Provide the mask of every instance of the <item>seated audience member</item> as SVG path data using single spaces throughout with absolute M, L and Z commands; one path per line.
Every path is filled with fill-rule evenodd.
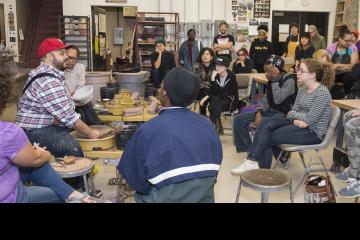
M 217 57 L 226 57 L 230 59 L 231 62 L 232 56 L 232 52 L 234 51 L 235 41 L 234 36 L 230 35 L 228 32 L 229 26 L 227 22 L 226 21 L 222 21 L 219 25 L 219 33 L 214 39 L 213 46 L 214 50 L 216 53 Z
M 335 68 L 336 74 L 336 82 L 344 82 L 345 93 L 348 94 L 351 90 L 351 84 L 347 81 L 343 81 L 344 77 L 347 73 L 351 72 L 354 66 L 359 60 L 358 50 L 355 45 L 351 43 L 352 39 L 352 32 L 348 29 L 346 25 L 340 27 L 338 36 L 339 40 L 335 43 L 330 45 L 327 50 L 331 56 Z
M 233 124 L 235 144 L 237 152 L 248 152 L 252 142 L 249 133 L 249 126 L 251 123 L 254 127 L 258 127 L 264 117 L 281 116 L 285 116 L 291 109 L 295 101 L 298 88 L 297 87 L 297 79 L 295 74 L 286 74 L 284 68 L 284 61 L 280 56 L 272 55 L 265 63 L 264 67 L 267 79 L 269 80 L 267 87 L 267 94 L 259 103 L 260 107 L 256 112 L 237 115 L 234 120 Z
M 193 70 L 200 80 L 200 90 L 197 99 L 199 101 L 209 94 L 210 86 L 212 76 L 215 71 L 215 57 L 216 59 L 215 52 L 210 48 L 203 48 L 201 51 L 197 60 L 193 67 Z M 207 107 L 208 105 L 208 101 L 207 101 L 202 105 L 204 106 L 200 106 L 200 114 L 206 116 Z
M 210 113 L 210 118 L 219 134 L 223 134 L 224 132 L 221 120 L 221 113 L 230 111 L 231 112 L 235 111 L 238 107 L 239 102 L 238 87 L 236 75 L 229 70 L 230 59 L 226 57 L 217 58 L 216 63 L 216 71 L 214 74 L 215 77 L 212 79 L 209 94 L 201 100 L 200 105 L 203 106 L 209 100 L 209 105 L 208 109 Z
M 246 48 L 242 48 L 237 52 L 238 58 L 233 65 L 233 66 L 232 70 L 234 74 L 240 74 L 251 73 L 251 72 L 254 67 L 254 62 L 253 60 L 249 58 L 249 56 L 248 52 Z
M 308 27 L 308 31 L 310 35 L 310 40 L 315 49 L 315 51 L 322 49 L 326 49 L 326 42 L 325 37 L 321 36 L 318 31 L 317 27 L 313 25 L 311 25 Z
M 315 49 L 312 45 L 310 41 L 310 35 L 307 31 L 306 33 L 302 33 L 300 36 L 300 45 L 296 48 L 295 59 L 295 72 L 299 68 L 301 61 L 308 58 L 312 58 L 315 51 Z
M 313 58 L 317 59 L 319 61 L 323 64 L 323 68 L 324 72 L 323 80 L 322 84 L 327 87 L 330 92 L 331 90 L 335 84 L 335 72 L 334 67 L 331 61 L 330 55 L 329 54 L 326 50 L 322 49 L 319 49 L 321 50 L 317 50 L 313 55 Z
M 254 67 L 257 71 L 259 73 L 264 73 L 264 64 L 267 58 L 268 59 L 273 53 L 273 47 L 271 42 L 267 40 L 268 36 L 268 26 L 264 25 L 260 25 L 258 28 L 258 36 L 251 45 L 250 50 L 250 57 L 254 62 Z
M 36 144 L 32 145 L 29 141 L 23 130 L 14 124 L 0 121 L 0 203 L 56 203 L 63 202 L 74 203 L 78 202 L 89 203 L 104 202 L 104 201 L 76 191 L 64 182 L 49 164 L 51 157 L 50 153 Z M 12 86 L 13 82 L 12 75 L 17 71 L 14 69 L 9 69 L 7 64 L 3 64 L 5 60 L 7 62 L 14 60 L 0 58 L 0 116 L 12 98 Z M 24 185 L 29 181 L 33 184 L 30 186 Z
M 165 77 L 160 90 L 160 100 L 163 106 L 159 116 L 141 126 L 127 144 L 119 164 L 118 169 L 131 188 L 136 191 L 135 199 L 137 203 L 214 203 L 214 187 L 222 159 L 222 148 L 220 140 L 210 122 L 202 116 L 193 112 L 187 108 L 197 97 L 200 86 L 198 77 L 190 71 L 184 68 L 176 68 L 169 72 Z
M 359 109 L 352 111 L 345 114 L 344 120 L 345 128 L 346 141 L 348 156 L 350 162 L 350 166 L 342 173 L 338 174 L 335 176 L 337 180 L 348 183 L 347 187 L 343 188 L 344 189 L 339 190 L 339 194 L 343 197 L 348 198 L 354 198 L 360 196 L 360 154 L 359 156 L 360 148 L 360 136 L 359 132 L 360 126 L 360 111 Z
M 201 43 L 201 42 L 196 40 L 196 32 L 194 29 L 190 29 L 187 34 L 188 38 L 181 46 L 179 51 L 180 61 L 179 61 L 182 66 L 190 70 L 192 70 L 193 69 L 193 65 L 197 59 L 201 50 L 203 47 Z
M 65 82 L 72 97 L 76 91 L 85 86 L 85 80 L 86 70 L 84 64 L 78 63 L 78 59 L 80 52 L 78 48 L 74 46 L 70 46 L 72 47 L 67 48 L 66 53 L 68 57 L 65 61 L 65 69 L 64 73 L 65 77 Z M 102 125 L 97 115 L 92 106 L 91 102 L 87 103 L 83 105 L 75 102 L 76 106 L 76 112 L 80 114 L 83 121 L 88 125 Z
M 277 158 L 281 149 L 277 147 L 283 144 L 306 145 L 320 144 L 325 136 L 332 116 L 331 103 L 331 97 L 327 88 L 321 84 L 323 75 L 322 63 L 314 59 L 305 59 L 301 65 L 298 73 L 299 81 L 304 85 L 300 89 L 293 107 L 286 117 L 282 117 L 276 116 L 263 119 L 256 131 L 254 141 L 244 162 L 237 168 L 232 170 L 233 174 L 237 175 L 249 170 L 261 168 L 271 169 L 273 153 Z
M 151 58 L 152 69 L 151 72 L 151 78 L 153 82 L 154 86 L 154 87 L 159 88 L 164 77 L 170 70 L 176 67 L 175 58 L 173 53 L 169 52 L 165 49 L 165 40 L 163 39 L 158 39 L 155 44 L 156 48 L 155 52 L 152 53 Z

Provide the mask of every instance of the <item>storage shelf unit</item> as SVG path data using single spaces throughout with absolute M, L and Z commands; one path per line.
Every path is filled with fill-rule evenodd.
M 334 36 L 333 40 L 335 43 L 338 39 L 338 35 L 339 27 L 345 24 L 347 25 L 349 29 L 358 29 L 359 7 L 359 0 L 338 0 L 337 3 L 336 14 L 335 19 Z
M 142 70 L 151 70 L 151 55 L 155 50 L 155 41 L 159 38 L 163 38 L 166 42 L 166 50 L 171 51 L 176 57 L 179 50 L 179 32 L 180 28 L 179 19 L 179 14 L 177 13 L 144 12 L 138 12 L 135 30 L 136 32 L 134 38 L 134 55 L 136 56 L 136 60 L 139 64 Z
M 91 68 L 91 47 L 90 24 L 90 19 L 85 16 L 60 16 L 58 22 L 58 28 L 59 38 L 64 41 L 68 45 L 73 45 L 80 49 L 80 55 L 77 61 L 85 66 L 87 70 Z

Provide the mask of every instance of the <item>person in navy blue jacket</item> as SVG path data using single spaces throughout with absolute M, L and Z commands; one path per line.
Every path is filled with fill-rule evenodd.
M 214 203 L 214 187 L 223 156 L 221 142 L 211 123 L 207 118 L 191 111 L 187 107 L 195 101 L 200 87 L 200 81 L 194 73 L 184 68 L 177 68 L 170 71 L 165 77 L 160 90 L 160 100 L 163 106 L 159 116 L 142 125 L 127 144 L 119 164 L 118 169 L 131 188 L 136 191 L 135 200 L 139 203 Z

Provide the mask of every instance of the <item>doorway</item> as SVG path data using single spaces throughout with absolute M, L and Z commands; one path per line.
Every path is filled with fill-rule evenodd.
M 326 40 L 328 35 L 329 17 L 329 12 L 295 12 L 277 11 L 273 11 L 272 32 L 272 41 L 274 49 L 274 53 L 281 56 L 285 50 L 285 40 L 281 38 L 280 26 L 288 25 L 289 27 L 293 23 L 299 24 L 300 29 L 300 33 L 305 32 L 305 31 L 309 25 L 313 25 L 317 26 L 320 35 L 324 36 Z
M 0 42 L 3 41 L 6 46 L 5 26 L 5 17 L 4 8 L 4 4 L 0 4 Z
M 126 51 L 129 45 L 133 40 L 134 28 L 136 21 L 136 17 L 129 17 L 124 14 L 124 7 L 113 7 L 96 6 L 92 7 L 93 29 L 93 61 L 94 71 L 102 71 L 112 69 L 108 62 L 112 62 L 115 65 L 125 59 L 126 55 Z

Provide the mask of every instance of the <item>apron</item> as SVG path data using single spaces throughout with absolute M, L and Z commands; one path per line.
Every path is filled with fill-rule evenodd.
M 290 41 L 288 45 L 287 62 L 288 60 L 287 64 L 292 65 L 296 64 L 295 63 L 295 55 L 296 49 L 299 44 L 299 42 L 294 42 Z

